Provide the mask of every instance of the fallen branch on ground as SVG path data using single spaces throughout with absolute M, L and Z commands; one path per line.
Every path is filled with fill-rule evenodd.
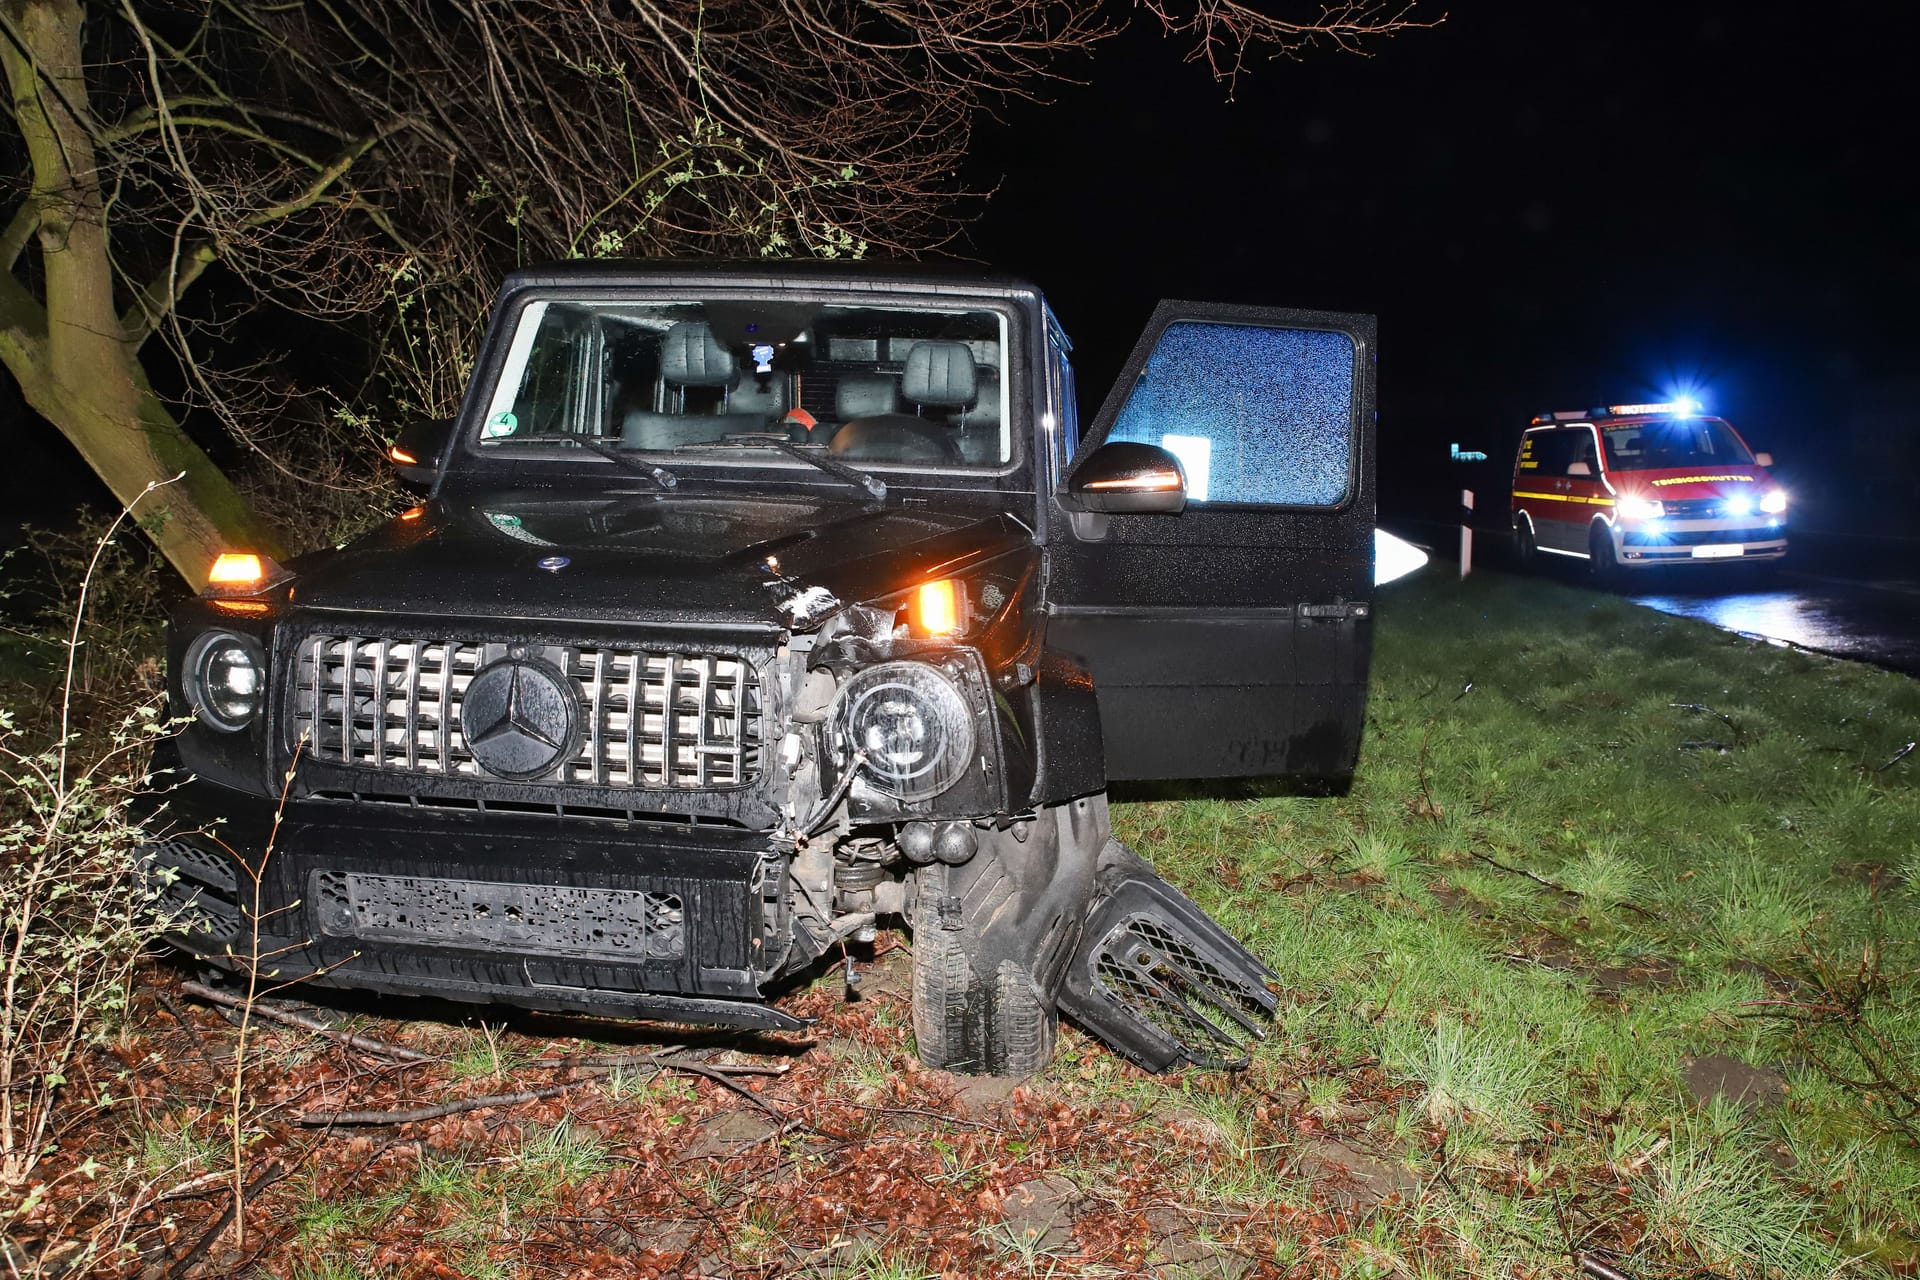
M 753 1092 L 728 1077 L 733 1074 L 760 1075 L 784 1073 L 784 1065 L 776 1069 L 756 1064 L 714 1066 L 652 1054 L 606 1055 L 615 1060 L 588 1067 L 575 1079 L 543 1088 L 462 1099 L 411 1109 L 383 1111 L 361 1110 L 301 1113 L 295 1122 L 304 1127 L 365 1126 L 397 1125 L 435 1119 L 466 1111 L 538 1101 L 602 1079 L 620 1067 L 645 1065 L 701 1076 L 734 1091 L 786 1125 L 790 1118 Z M 549 1065 L 571 1065 L 556 1061 Z
M 1473 849 L 1466 849 L 1471 856 L 1505 872 L 1522 876 L 1552 890 L 1585 901 L 1587 896 L 1556 882 L 1540 876 L 1525 869 L 1504 863 L 1489 855 Z M 1622 900 L 1615 904 L 1651 919 L 1660 919 L 1659 914 L 1632 902 Z
M 321 1035 L 352 1048 L 404 1062 L 426 1062 L 435 1060 L 433 1056 L 386 1042 L 338 1030 L 317 1019 L 279 1009 L 257 1000 L 251 1003 L 253 1014 L 271 1021 Z M 181 991 L 209 1003 L 244 1011 L 249 1003 L 245 999 L 224 993 L 195 981 L 181 983 Z

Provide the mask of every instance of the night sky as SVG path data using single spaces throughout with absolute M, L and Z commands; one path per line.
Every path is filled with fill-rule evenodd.
M 1370 58 L 1319 50 L 1296 62 L 1254 62 L 1232 98 L 1145 17 L 1079 69 L 1087 83 L 1059 86 L 1050 105 L 1014 104 L 981 132 L 968 182 L 997 189 L 966 247 L 971 254 L 1040 282 L 1074 338 L 1089 415 L 1158 297 L 1192 297 L 1371 312 L 1380 317 L 1382 493 L 1386 509 L 1428 507 L 1463 483 L 1500 490 L 1521 425 L 1533 412 L 1663 395 L 1683 382 L 1779 461 L 1802 523 L 1920 526 L 1920 305 L 1920 218 L 1915 211 L 1920 102 L 1911 68 L 1920 21 L 1910 0 L 1852 5 L 1462 2 L 1439 25 L 1375 44 Z M 5 515 L 49 519 L 100 488 L 61 440 L 43 426 L 15 443 Z M 1484 469 L 1445 463 L 1448 443 L 1494 454 Z M 0 390 L 0 414 L 22 413 L 11 386 Z
M 1383 503 L 1390 509 L 1454 489 L 1470 469 L 1445 464 L 1448 442 L 1496 453 L 1474 484 L 1501 484 L 1522 424 L 1534 412 L 1657 396 L 1685 383 L 1779 461 L 1804 519 L 1840 523 L 1864 513 L 1909 521 L 1920 481 L 1919 224 L 1913 193 L 1920 140 L 1913 5 L 1473 3 L 1467 0 L 1438 28 L 1399 35 L 1366 58 L 1323 51 L 1298 62 L 1261 62 L 1240 79 L 1233 100 L 1144 20 L 1047 106 L 1014 108 L 977 150 L 976 182 L 1002 181 L 972 239 L 979 256 L 1040 282 L 1076 341 L 1084 388 L 1105 387 L 1157 296 L 1181 296 L 1372 312 L 1380 317 Z

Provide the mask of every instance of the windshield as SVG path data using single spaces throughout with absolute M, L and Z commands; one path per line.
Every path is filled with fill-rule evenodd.
M 796 301 L 537 301 L 522 308 L 479 433 L 482 449 L 584 443 L 665 458 L 674 473 L 738 459 L 741 450 L 757 451 L 756 461 L 798 466 L 778 446 L 792 444 L 864 470 L 906 465 L 916 470 L 999 471 L 1015 460 L 1004 377 L 1008 322 L 1001 312 L 904 304 L 866 305 Z
M 1635 470 L 1753 464 L 1753 456 L 1728 424 L 1715 418 L 1678 418 L 1605 428 L 1602 432 L 1609 470 Z

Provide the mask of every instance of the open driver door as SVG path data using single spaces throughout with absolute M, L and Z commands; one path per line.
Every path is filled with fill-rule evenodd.
M 1080 659 L 1094 679 L 1110 780 L 1277 777 L 1337 788 L 1350 781 L 1363 725 L 1370 646 L 1374 525 L 1375 323 L 1372 316 L 1162 301 L 1078 450 L 1052 527 L 1049 644 Z M 1184 507 L 1133 501 L 1153 483 L 1139 468 L 1152 447 L 1174 455 L 1184 475 Z

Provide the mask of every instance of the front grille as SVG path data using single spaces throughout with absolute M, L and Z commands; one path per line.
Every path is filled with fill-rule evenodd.
M 740 786 L 755 782 L 760 774 L 762 729 L 758 675 L 751 663 L 738 656 L 572 646 L 534 646 L 527 652 L 565 673 L 579 708 L 581 728 L 579 747 L 537 782 L 609 788 L 695 790 Z M 462 729 L 462 701 L 476 674 L 509 653 L 505 642 L 322 635 L 301 642 L 290 698 L 292 738 L 317 760 L 393 773 L 485 779 L 488 775 L 468 748 Z
M 1781 529 L 1735 528 L 1725 529 L 1648 531 L 1629 529 L 1624 533 L 1623 544 L 1629 546 L 1657 548 L 1666 547 L 1690 547 L 1696 545 L 1720 545 L 1734 543 L 1768 543 L 1781 541 L 1786 535 Z
M 1730 509 L 1730 501 L 1726 497 L 1698 499 L 1662 499 L 1663 515 L 1670 519 L 1718 519 L 1727 518 L 1738 519 L 1755 517 L 1757 509 L 1757 499 L 1751 497 L 1745 498 L 1749 505 L 1745 512 L 1736 512 Z
M 1717 518 L 1722 514 L 1720 510 L 1721 499 L 1704 499 L 1674 500 L 1662 499 L 1663 514 L 1668 518 L 1689 519 L 1700 519 Z

